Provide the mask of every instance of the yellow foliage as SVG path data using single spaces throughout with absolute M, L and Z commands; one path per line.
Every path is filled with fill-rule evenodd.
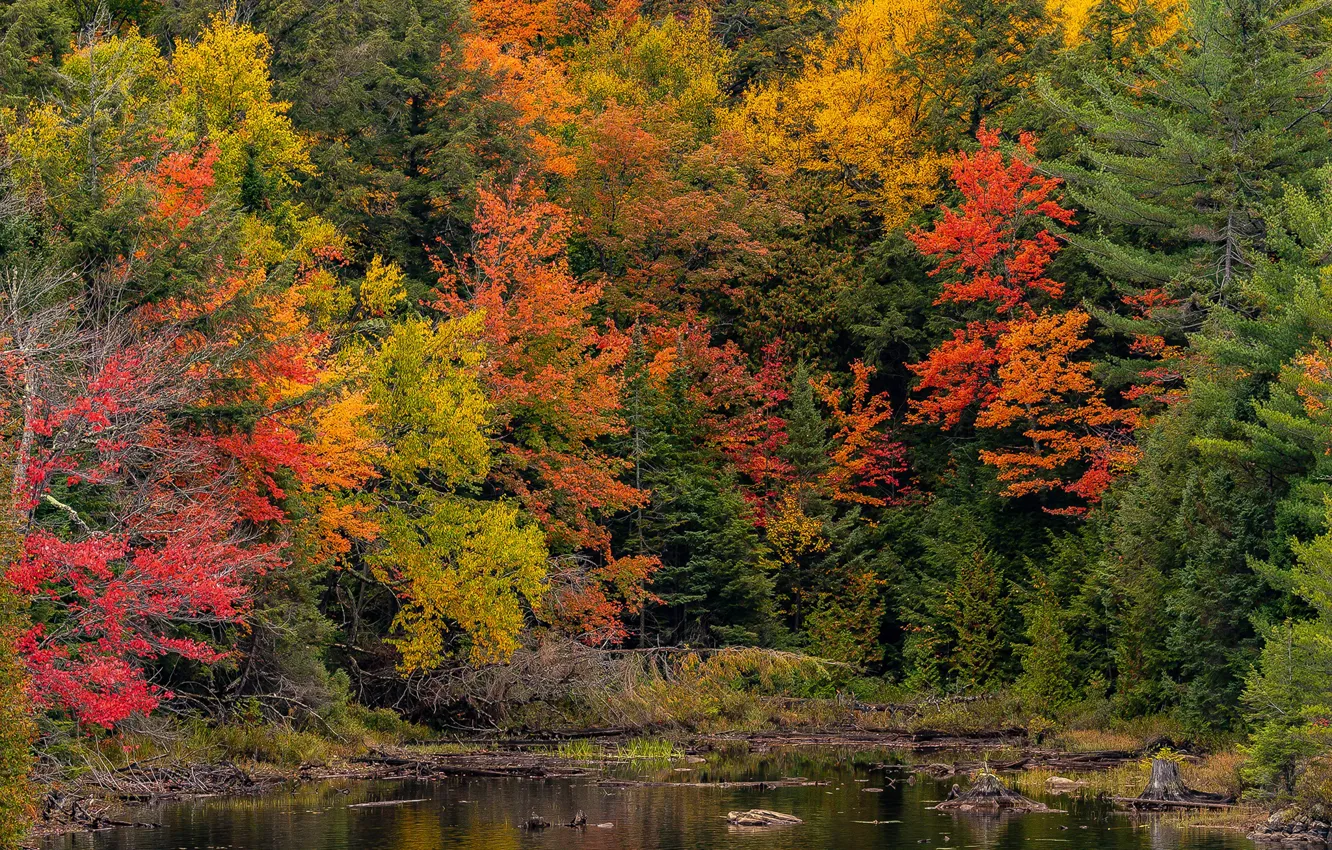
M 869 205 L 889 228 L 900 224 L 915 210 L 933 201 L 937 179 L 947 162 L 939 155 L 916 148 L 919 85 L 894 69 L 915 35 L 929 20 L 931 6 L 911 0 L 863 0 L 846 11 L 831 39 L 814 45 L 802 71 L 792 79 L 772 83 L 749 94 L 729 119 L 769 161 L 784 167 L 823 175 L 851 200 Z
M 650 107 L 652 116 L 683 121 L 703 130 L 711 125 L 722 100 L 722 81 L 730 62 L 726 49 L 712 36 L 713 21 L 709 10 L 702 8 L 695 11 L 685 22 L 672 17 L 655 24 L 640 18 L 630 23 L 615 18 L 589 39 L 589 43 L 573 58 L 573 79 L 592 107 L 601 108 L 611 105 Z
M 250 156 L 261 173 L 275 176 L 285 183 L 293 183 L 296 174 L 313 171 L 304 143 L 286 115 L 289 104 L 273 100 L 268 68 L 271 52 L 266 36 L 217 13 L 195 44 L 178 40 L 171 66 L 180 89 L 174 106 L 186 121 L 194 121 L 199 135 L 205 135 L 217 145 L 220 154 L 217 172 L 219 179 L 240 180 Z
M 372 376 L 367 399 L 373 406 L 372 421 L 383 443 L 393 447 L 381 462 L 388 476 L 397 484 L 412 486 L 418 474 L 426 470 L 451 487 L 472 485 L 483 479 L 491 467 L 491 446 L 486 432 L 490 407 L 479 375 L 481 314 L 477 313 L 433 327 L 423 319 L 409 319 L 396 326 L 371 363 Z
M 821 521 L 804 513 L 798 489 L 790 489 L 784 494 L 781 502 L 767 525 L 767 540 L 777 563 L 787 565 L 794 564 L 801 555 L 814 552 L 823 552 L 828 550 L 830 543 L 824 535 Z
M 366 315 L 381 317 L 392 313 L 407 299 L 407 293 L 403 284 L 404 274 L 395 263 L 385 263 L 380 255 L 376 254 L 372 259 L 360 288 L 360 305 Z
M 164 120 L 163 107 L 170 99 L 166 86 L 167 66 L 153 42 L 131 27 L 122 35 L 100 39 L 67 55 L 60 69 L 65 86 L 59 99 L 45 104 L 30 104 L 20 125 L 14 112 L 5 112 L 3 127 L 15 181 L 20 188 L 38 189 L 57 214 L 81 197 L 75 187 L 113 202 L 122 186 L 132 182 L 136 174 L 113 171 L 107 166 L 158 151 L 162 136 L 177 142 L 180 134 Z
M 385 534 L 388 547 L 370 560 L 381 578 L 399 584 L 403 605 L 394 622 L 401 635 L 393 641 L 401 653 L 400 667 L 406 671 L 435 667 L 445 655 L 445 637 L 456 624 L 470 639 L 470 660 L 474 663 L 506 662 L 516 648 L 525 621 L 524 604 L 534 607 L 545 592 L 547 554 L 542 532 L 533 524 L 521 526 L 519 509 L 506 503 L 469 503 L 459 499 L 422 495 L 415 506 L 425 515 L 411 518 L 398 507 L 389 510 Z

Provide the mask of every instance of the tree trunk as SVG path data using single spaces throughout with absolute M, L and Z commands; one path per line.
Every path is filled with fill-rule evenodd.
M 1162 758 L 1153 758 L 1149 780 L 1143 792 L 1132 802 L 1150 805 L 1154 803 L 1214 803 L 1225 801 L 1225 796 L 1196 791 L 1187 787 L 1184 783 L 1178 762 Z

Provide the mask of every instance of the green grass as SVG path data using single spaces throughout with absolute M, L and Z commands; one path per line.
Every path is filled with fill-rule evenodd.
M 602 748 L 598 743 L 590 739 L 576 739 L 559 744 L 555 751 L 556 755 L 563 758 L 582 760 L 595 760 L 603 757 Z
M 663 739 L 641 738 L 634 738 L 622 745 L 617 752 L 620 757 L 632 759 L 668 760 L 683 755 L 673 742 Z

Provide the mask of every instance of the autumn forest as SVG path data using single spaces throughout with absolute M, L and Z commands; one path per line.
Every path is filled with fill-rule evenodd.
M 846 706 L 930 705 L 1038 734 L 1156 724 L 1174 741 L 1234 751 L 1249 799 L 1332 801 L 1332 264 L 1332 6 L 1313 0 L 105 0 L 0 0 L 0 443 L 6 496 L 0 556 L 0 847 L 20 836 L 42 786 L 88 752 L 133 752 L 170 727 L 214 740 L 260 728 L 309 748 L 480 729 L 633 728 L 688 731 L 820 724 Z

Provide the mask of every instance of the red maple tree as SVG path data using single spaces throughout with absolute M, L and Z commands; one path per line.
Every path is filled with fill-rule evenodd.
M 1058 203 L 1058 179 L 1041 176 L 1026 158 L 1005 156 L 999 149 L 999 133 L 983 126 L 978 136 L 980 151 L 959 155 L 951 172 L 964 201 L 956 211 L 947 207 L 932 229 L 908 234 L 921 252 L 937 261 L 933 274 L 946 276 L 935 304 L 982 305 L 994 315 L 970 320 L 910 369 L 920 378 L 908 421 L 956 428 L 973 411 L 975 428 L 999 431 L 1019 429 L 1027 445 L 979 453 L 983 462 L 997 468 L 1007 496 L 1059 490 L 1094 505 L 1116 477 L 1134 466 L 1138 455 L 1131 436 L 1138 422 L 1137 410 L 1111 408 L 1091 374 L 1092 363 L 1073 359 L 1091 344 L 1085 334 L 1091 316 L 1079 309 L 1060 312 L 1053 307 L 1063 295 L 1063 284 L 1048 277 L 1049 265 L 1060 247 L 1051 224 L 1073 225 L 1075 214 Z M 1035 138 L 1024 132 L 1018 143 L 1029 159 L 1035 157 Z M 1085 506 L 1047 508 L 1056 513 L 1083 513 Z

